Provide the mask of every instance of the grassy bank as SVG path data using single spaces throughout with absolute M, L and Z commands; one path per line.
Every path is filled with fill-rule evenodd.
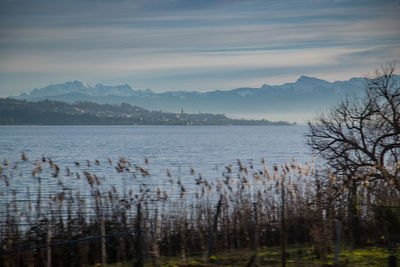
M 232 251 L 223 253 L 213 256 L 205 262 L 200 256 L 191 257 L 183 261 L 179 258 L 167 257 L 160 258 L 160 266 L 163 267 L 195 266 L 199 267 L 214 266 L 249 266 L 254 260 L 254 254 L 252 250 L 234 250 Z M 392 251 L 385 248 L 375 247 L 366 247 L 353 250 L 349 248 L 342 248 L 339 258 L 339 265 L 351 267 L 364 266 L 388 266 L 388 259 L 390 255 L 394 255 L 400 258 L 400 249 Z M 287 266 L 334 266 L 334 254 L 329 253 L 324 260 L 316 257 L 315 250 L 311 247 L 298 246 L 293 245 L 288 248 L 287 253 Z M 281 261 L 280 248 L 276 247 L 270 248 L 262 247 L 260 249 L 258 266 L 282 266 Z M 111 264 L 105 265 L 112 267 L 125 267 L 134 265 L 134 261 L 129 262 Z M 144 266 L 153 266 L 150 262 Z

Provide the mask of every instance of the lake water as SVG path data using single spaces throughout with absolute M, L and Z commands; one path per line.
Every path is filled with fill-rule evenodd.
M 143 164 L 145 157 L 149 159 L 151 166 L 161 169 L 187 168 L 192 167 L 205 173 L 219 165 L 235 164 L 238 159 L 245 161 L 250 159 L 260 161 L 263 156 L 268 165 L 279 164 L 291 160 L 293 156 L 299 161 L 310 159 L 311 152 L 305 143 L 305 133 L 308 127 L 302 126 L 198 126 L 194 127 L 180 126 L 24 126 L 10 127 L 0 127 L 0 157 L 13 162 L 20 161 L 22 151 L 30 158 L 39 158 L 44 155 L 53 159 L 62 166 L 71 164 L 76 161 L 117 159 L 121 156 L 139 164 Z
M 122 175 L 117 175 L 115 168 L 108 164 L 108 160 L 118 161 L 121 156 L 135 164 L 142 166 L 151 173 L 146 180 L 152 187 L 165 185 L 168 181 L 167 170 L 169 170 L 172 176 L 180 180 L 189 187 L 193 182 L 193 177 L 190 172 L 192 168 L 205 179 L 214 180 L 220 177 L 226 166 L 231 165 L 237 165 L 238 158 L 245 165 L 253 164 L 256 168 L 261 165 L 261 159 L 264 158 L 267 166 L 271 167 L 275 164 L 282 164 L 294 158 L 300 163 L 311 159 L 311 152 L 305 143 L 304 135 L 307 130 L 306 126 L 197 126 L 193 127 L 183 126 L 16 126 L 0 127 L 0 156 L 2 163 L 6 159 L 13 164 L 18 161 L 18 168 L 14 171 L 10 168 L 13 178 L 9 180 L 10 186 L 5 188 L 4 182 L 0 180 L 0 197 L 7 202 L 11 197 L 10 189 L 17 191 L 17 199 L 23 199 L 27 189 L 33 181 L 31 173 L 34 168 L 34 161 L 44 156 L 49 157 L 60 166 L 60 176 L 64 175 L 66 168 L 76 168 L 74 162 L 79 162 L 81 171 L 85 171 L 87 159 L 91 162 L 90 172 L 95 173 L 100 177 L 105 177 L 104 186 L 121 186 L 125 181 Z M 67 178 L 63 180 L 65 187 L 75 190 L 84 190 L 87 185 L 86 181 L 69 183 Z M 57 181 L 43 174 L 42 179 L 48 179 L 52 186 L 57 187 Z M 29 160 L 25 162 L 21 160 L 21 152 L 25 153 Z M 49 194 L 55 191 L 51 188 L 47 188 Z M 96 159 L 100 162 L 100 166 L 93 163 Z M 147 158 L 149 163 L 145 164 Z

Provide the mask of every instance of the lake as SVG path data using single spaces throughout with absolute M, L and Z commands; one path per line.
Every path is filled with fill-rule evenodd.
M 193 182 L 192 168 L 205 179 L 214 180 L 220 177 L 226 166 L 231 165 L 236 166 L 238 159 L 247 166 L 251 164 L 256 168 L 261 166 L 261 159 L 264 158 L 267 166 L 271 167 L 275 164 L 279 165 L 291 161 L 294 157 L 299 164 L 311 159 L 312 155 L 304 136 L 307 130 L 307 126 L 14 126 L 0 127 L 0 155 L 2 163 L 6 159 L 13 164 L 18 161 L 18 167 L 15 171 L 9 170 L 13 177 L 9 179 L 10 187 L 0 186 L 1 198 L 7 202 L 12 198 L 10 189 L 15 190 L 17 199 L 22 201 L 32 181 L 31 173 L 34 168 L 35 159 L 39 159 L 43 156 L 51 158 L 54 162 L 60 166 L 60 176 L 64 175 L 67 167 L 72 169 L 76 167 L 75 162 L 79 162 L 81 171 L 85 171 L 87 159 L 91 162 L 90 172 L 102 177 L 103 187 L 115 186 L 120 187 L 127 182 L 126 176 L 117 174 L 116 169 L 108 164 L 110 158 L 114 163 L 123 157 L 132 163 L 144 167 L 151 174 L 146 179 L 146 183 L 152 187 L 163 186 L 168 183 L 167 170 L 189 188 Z M 71 182 L 67 179 L 63 178 L 64 187 L 74 190 L 89 191 L 86 181 L 82 180 Z M 57 181 L 44 173 L 40 176 L 49 181 L 45 192 L 52 193 L 59 187 Z M 22 151 L 28 157 L 29 161 L 22 161 L 21 156 Z M 94 164 L 96 158 L 100 164 Z M 149 164 L 144 164 L 146 158 Z
M 144 163 L 144 158 L 148 158 L 152 166 L 157 166 L 157 169 L 178 168 L 187 168 L 192 167 L 206 173 L 211 169 L 219 165 L 226 165 L 236 163 L 237 159 L 245 161 L 250 159 L 260 161 L 263 156 L 268 165 L 279 164 L 289 161 L 294 157 L 299 161 L 310 159 L 311 152 L 306 145 L 304 135 L 307 130 L 307 126 L 197 126 L 193 127 L 183 126 L 15 126 L 0 127 L 0 154 L 2 159 L 6 158 L 10 161 L 20 161 L 22 151 L 30 158 L 39 158 L 43 155 L 51 158 L 61 165 L 68 165 L 76 161 L 91 160 L 96 159 L 100 160 L 117 159 L 121 156 L 139 164 Z

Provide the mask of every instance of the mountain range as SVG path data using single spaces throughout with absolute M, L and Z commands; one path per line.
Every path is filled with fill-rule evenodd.
M 182 108 L 188 113 L 214 113 L 225 114 L 234 118 L 246 118 L 276 120 L 284 120 L 302 123 L 313 118 L 317 112 L 323 111 L 346 97 L 351 95 L 360 96 L 365 85 L 365 78 L 352 78 L 346 81 L 329 82 L 321 79 L 305 76 L 301 76 L 296 82 L 279 85 L 269 85 L 265 84 L 259 88 L 244 87 L 225 91 L 218 90 L 206 92 L 188 91 L 173 91 L 158 93 L 151 90 L 133 89 L 129 84 L 114 86 L 99 84 L 92 86 L 83 82 L 75 81 L 52 85 L 39 89 L 35 89 L 31 92 L 11 97 L 16 99 L 32 101 L 51 100 L 73 103 L 77 101 L 86 101 L 104 104 L 117 104 L 126 103 L 152 110 L 161 110 L 167 112 L 180 112 Z M 400 81 L 400 76 L 395 74 L 394 79 Z

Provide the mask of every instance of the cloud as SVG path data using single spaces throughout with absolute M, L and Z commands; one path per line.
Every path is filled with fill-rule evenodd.
M 86 70 L 115 72 L 128 71 L 140 72 L 163 71 L 170 72 L 190 69 L 195 71 L 203 69 L 208 69 L 212 70 L 221 68 L 228 69 L 237 69 L 274 67 L 307 66 L 319 66 L 331 64 L 337 62 L 337 58 L 343 58 L 350 54 L 356 54 L 368 51 L 364 49 L 352 49 L 337 47 L 332 48 L 293 49 L 253 51 L 190 53 L 163 53 L 128 56 L 129 52 L 117 56 L 113 55 L 106 57 L 98 57 L 97 52 L 90 54 L 83 52 L 83 53 L 47 55 L 43 53 L 36 55 L 22 55 L 15 57 L 4 59 L 4 63 L 0 67 L 0 72 L 38 72 L 59 73 L 72 71 L 81 72 Z M 135 53 L 134 48 L 132 52 Z
M 152 87 L 156 90 L 163 90 L 186 87 L 190 89 L 205 90 L 232 87 L 234 82 L 243 85 L 247 82 L 252 84 L 261 83 L 263 79 L 281 81 L 283 76 L 289 79 L 305 73 L 324 75 L 333 79 L 343 77 L 345 73 L 358 73 L 366 68 L 375 68 L 384 59 L 399 57 L 400 45 L 400 7 L 397 1 L 263 1 L 259 0 L 247 1 L 226 0 L 214 1 L 163 0 L 139 1 L 40 0 L 34 1 L 20 0 L 10 1 L 0 0 L 0 80 L 0 95 L 4 93 L 6 87 L 27 89 L 53 81 L 53 77 L 63 80 L 81 77 L 85 80 L 104 83 L 127 82 L 137 83 L 142 87 Z

